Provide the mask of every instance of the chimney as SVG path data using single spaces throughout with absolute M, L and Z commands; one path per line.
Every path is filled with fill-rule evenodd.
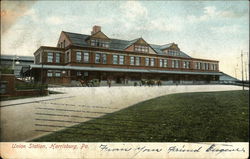
M 93 25 L 93 28 L 91 32 L 91 36 L 92 35 L 100 31 L 101 31 L 101 26 L 99 26 L 95 25 L 94 27 Z

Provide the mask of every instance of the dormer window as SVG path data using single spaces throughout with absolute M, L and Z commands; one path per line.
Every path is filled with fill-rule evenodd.
M 148 46 L 136 45 L 135 46 L 134 50 L 138 52 L 143 52 L 148 53 L 149 51 L 149 50 Z
M 93 46 L 102 47 L 108 48 L 109 46 L 109 42 L 99 39 L 92 39 L 90 43 L 92 47 Z
M 171 56 L 180 56 L 180 52 L 176 50 L 167 50 L 164 52 Z

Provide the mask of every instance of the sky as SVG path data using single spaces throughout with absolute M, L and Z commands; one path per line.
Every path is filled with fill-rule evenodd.
M 249 1 L 1 1 L 1 54 L 18 55 L 26 55 L 33 56 L 33 53 L 41 46 L 56 46 L 61 31 L 65 31 L 86 34 L 90 34 L 93 26 L 98 25 L 102 27 L 102 30 L 108 37 L 126 40 L 132 40 L 141 37 L 149 43 L 162 45 L 173 42 L 177 44 L 182 51 L 195 58 L 199 58 L 215 60 L 219 60 L 220 71 L 224 72 L 234 77 L 241 78 L 241 61 L 240 57 L 241 51 L 243 51 L 244 67 L 248 65 L 247 56 L 247 52 L 249 52 Z

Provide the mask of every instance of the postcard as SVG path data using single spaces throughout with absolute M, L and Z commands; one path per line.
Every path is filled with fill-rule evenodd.
M 249 1 L 234 1 L 1 1 L 1 95 L 1 158 L 7 158 L 149 158 L 248 158 L 249 148 Z

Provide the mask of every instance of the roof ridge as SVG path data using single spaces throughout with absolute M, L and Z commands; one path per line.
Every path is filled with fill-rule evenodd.
M 71 32 L 65 31 L 61 31 L 65 33 L 75 34 L 88 36 L 92 36 L 91 35 L 79 33 Z

